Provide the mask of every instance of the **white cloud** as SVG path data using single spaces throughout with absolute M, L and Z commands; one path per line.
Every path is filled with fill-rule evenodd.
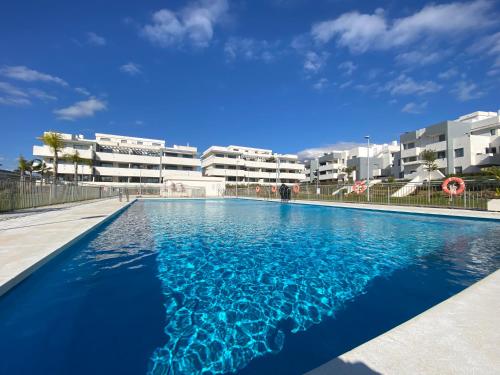
M 491 69 L 489 75 L 497 74 L 500 69 L 500 31 L 491 35 L 484 37 L 479 40 L 470 48 L 470 52 L 477 54 L 486 54 L 493 57 L 494 61 Z
M 312 51 L 308 51 L 305 55 L 304 70 L 309 73 L 316 73 L 322 69 L 323 69 L 326 64 L 329 54 L 325 52 L 319 53 Z
M 46 102 L 49 101 L 54 101 L 58 98 L 42 90 L 34 88 L 29 88 L 28 91 L 30 95 L 36 98 Z
M 381 90 L 384 91 L 388 91 L 392 95 L 422 95 L 439 91 L 442 89 L 442 86 L 432 81 L 426 81 L 418 82 L 409 77 L 404 74 L 402 74 L 395 79 L 387 83 Z
M 141 66 L 138 64 L 131 62 L 128 63 L 123 65 L 119 67 L 120 71 L 121 71 L 132 76 L 134 76 L 142 73 Z
M 411 67 L 416 66 L 421 66 L 430 65 L 438 62 L 444 57 L 444 53 L 440 52 L 422 51 L 411 51 L 404 53 L 398 54 L 396 57 L 396 62 L 399 64 L 406 65 Z
M 451 68 L 438 74 L 438 76 L 440 79 L 447 80 L 456 76 L 459 74 L 458 70 L 455 68 Z
M 300 160 L 305 160 L 315 158 L 323 155 L 330 152 L 335 151 L 340 151 L 352 149 L 352 148 L 366 145 L 364 143 L 348 142 L 338 142 L 338 143 L 326 145 L 318 147 L 309 148 L 302 150 L 297 153 Z
M 428 102 L 418 103 L 413 102 L 409 102 L 400 110 L 403 112 L 413 114 L 419 114 L 423 112 L 426 108 L 428 104 Z
M 458 81 L 455 85 L 451 92 L 456 96 L 458 100 L 463 102 L 479 98 L 483 96 L 484 94 L 477 85 L 471 82 L 463 81 Z
M 87 100 L 77 102 L 70 106 L 65 108 L 54 110 L 54 113 L 58 119 L 73 121 L 77 119 L 94 116 L 95 113 L 107 109 L 107 104 L 100 100 L 92 97 Z
M 87 43 L 94 46 L 105 46 L 106 44 L 107 43 L 105 38 L 93 32 L 88 32 L 86 33 L 87 39 Z
M 9 83 L 5 82 L 0 82 L 0 104 L 10 106 L 25 106 L 31 104 L 31 99 L 34 98 L 39 99 L 43 101 L 51 101 L 58 99 L 54 96 L 49 94 L 42 90 L 34 88 L 21 89 Z
M 386 49 L 409 44 L 425 37 L 430 38 L 436 38 L 446 36 L 456 36 L 495 23 L 490 11 L 493 6 L 493 2 L 486 0 L 476 0 L 469 2 L 457 2 L 446 4 L 432 4 L 409 16 L 388 21 L 382 9 L 377 9 L 374 14 L 362 14 L 358 12 L 345 13 L 334 19 L 314 24 L 311 30 L 312 37 L 319 43 L 326 43 L 335 39 L 339 45 L 349 48 L 353 52 L 359 53 L 375 49 Z
M 273 42 L 269 42 L 266 40 L 258 40 L 250 38 L 238 38 L 232 37 L 224 44 L 224 50 L 227 60 L 231 62 L 239 58 L 250 61 L 254 60 L 258 60 L 266 62 L 269 62 L 275 59 L 280 42 L 279 41 Z
M 313 88 L 320 91 L 327 87 L 329 83 L 328 79 L 326 78 L 320 78 L 320 79 L 316 81 L 313 85 Z
M 350 75 L 357 69 L 357 66 L 351 61 L 346 61 L 340 64 L 339 64 L 338 68 L 344 71 L 345 74 Z
M 90 96 L 90 92 L 86 89 L 82 87 L 77 87 L 76 86 L 75 91 L 78 93 L 85 96 Z
M 44 82 L 52 82 L 58 84 L 62 86 L 68 86 L 68 83 L 62 79 L 58 77 L 36 71 L 29 68 L 25 66 L 5 66 L 0 69 L 0 74 L 9 78 L 29 82 L 39 81 Z
M 353 81 L 352 80 L 348 80 L 350 81 L 347 81 L 339 85 L 339 88 L 342 89 L 346 88 L 352 85 Z
M 207 47 L 213 37 L 216 24 L 220 22 L 227 13 L 229 6 L 227 0 L 199 0 L 176 12 L 168 9 L 162 9 L 154 13 L 152 17 L 152 23 L 144 26 L 141 30 L 141 34 L 152 43 L 162 47 L 168 47 L 181 44 L 187 41 L 198 47 Z

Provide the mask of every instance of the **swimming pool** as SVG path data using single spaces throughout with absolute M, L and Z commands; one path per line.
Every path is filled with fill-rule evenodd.
M 399 324 L 454 294 L 500 267 L 500 223 L 496 222 L 241 200 L 156 200 L 137 202 L 110 223 L 98 229 L 56 258 L 0 299 L 0 374 L 99 374 L 109 373 L 132 374 L 190 374 L 194 373 L 297 374 L 305 372 Z

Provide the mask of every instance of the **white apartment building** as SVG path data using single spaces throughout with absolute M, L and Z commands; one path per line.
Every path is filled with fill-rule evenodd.
M 278 183 L 292 184 L 297 183 L 304 179 L 304 165 L 299 162 L 297 155 L 272 153 L 272 150 L 238 146 L 229 146 L 225 147 L 217 146 L 212 146 L 201 155 L 203 176 L 216 177 L 223 177 L 228 184 L 255 184 L 270 185 Z
M 352 177 L 359 180 L 366 179 L 369 173 L 369 178 L 382 178 L 391 176 L 395 160 L 397 159 L 400 148 L 396 140 L 389 144 L 371 144 L 370 148 L 361 146 L 352 148 L 347 150 L 332 151 L 312 160 L 306 161 L 306 170 L 305 168 L 306 181 L 312 182 L 316 180 L 317 175 L 320 182 L 330 182 L 347 179 L 346 168 L 351 167 L 355 167 Z M 368 166 L 368 155 L 370 158 Z
M 157 186 L 167 184 L 183 183 L 192 186 L 206 187 L 216 189 L 213 184 L 218 185 L 217 189 L 220 189 L 222 179 L 211 179 L 203 177 L 200 170 L 201 162 L 197 155 L 197 148 L 188 146 L 177 146 L 167 147 L 164 140 L 152 139 L 99 133 L 95 133 L 95 139 L 87 139 L 80 135 L 67 134 L 61 133 L 65 145 L 59 154 L 58 178 L 63 181 L 73 181 L 75 172 L 73 163 L 64 160 L 65 155 L 71 155 L 77 151 L 83 162 L 77 166 L 78 179 L 89 184 L 120 186 Z M 53 154 L 51 149 L 44 145 L 34 145 L 32 155 L 45 161 L 48 167 L 53 168 Z
M 496 112 L 487 112 L 477 111 L 460 117 L 456 120 L 446 121 L 410 132 L 406 132 L 400 136 L 401 146 L 401 158 L 400 177 L 411 179 L 424 169 L 423 162 L 420 158 L 420 153 L 426 149 L 435 151 L 437 155 L 436 163 L 440 171 L 444 174 L 478 173 L 484 167 L 500 165 L 500 114 Z

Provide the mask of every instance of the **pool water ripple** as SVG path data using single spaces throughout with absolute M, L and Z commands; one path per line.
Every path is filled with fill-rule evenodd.
M 237 372 L 256 357 L 279 352 L 285 343 L 284 321 L 291 322 L 291 333 L 302 331 L 331 317 L 348 301 L 363 293 L 370 281 L 379 276 L 387 277 L 393 272 L 418 262 L 421 258 L 450 246 L 459 246 L 464 243 L 473 247 L 484 239 L 470 239 L 484 229 L 480 226 L 462 226 L 459 220 L 437 220 L 423 216 L 407 216 L 377 213 L 252 202 L 205 201 L 192 203 L 166 202 L 146 209 L 155 237 L 159 277 L 163 287 L 166 314 L 165 345 L 152 354 L 149 370 L 151 374 L 216 374 Z M 485 243 L 480 243 L 479 248 L 484 249 Z

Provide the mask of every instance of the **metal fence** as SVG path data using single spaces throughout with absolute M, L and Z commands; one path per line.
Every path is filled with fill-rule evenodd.
M 488 199 L 500 199 L 500 182 L 495 180 L 486 181 L 465 181 L 466 186 L 463 194 L 450 196 L 441 189 L 441 181 L 430 184 L 426 183 L 407 183 L 403 182 L 385 183 L 372 181 L 370 188 L 358 194 L 353 188 L 353 183 L 328 185 L 300 184 L 298 192 L 292 191 L 291 200 L 306 200 L 357 203 L 367 203 L 389 205 L 420 206 L 469 209 L 474 210 L 486 210 Z M 249 185 L 247 186 L 234 186 L 226 187 L 224 195 L 230 197 L 249 197 L 265 199 L 280 199 L 279 192 L 273 192 L 271 186 L 258 186 L 261 191 L 257 192 L 257 185 Z
M 177 184 L 176 186 L 146 187 L 127 187 L 121 188 L 122 193 L 129 196 L 138 197 L 152 197 L 175 198 L 202 198 L 206 197 L 206 192 L 205 188 L 201 187 L 195 187 L 189 186 L 182 184 Z
M 43 184 L 28 181 L 10 180 L 0 180 L 0 212 L 65 203 L 81 201 L 114 197 L 119 196 L 119 189 L 111 187 L 85 186 L 66 184 L 59 185 Z

